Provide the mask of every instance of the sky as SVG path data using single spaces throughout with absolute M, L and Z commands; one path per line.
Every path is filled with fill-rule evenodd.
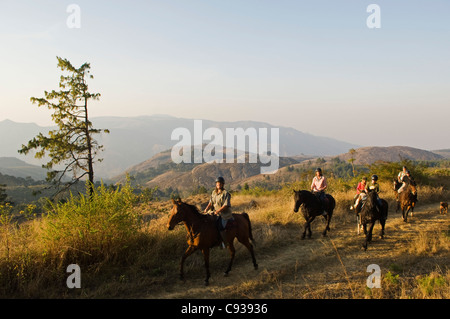
M 31 104 L 30 97 L 43 97 L 43 92 L 58 88 L 60 74 L 55 56 L 66 58 L 77 66 L 89 61 L 94 79 L 89 81 L 90 92 L 101 92 L 100 101 L 91 103 L 89 116 L 133 116 L 166 114 L 178 117 L 224 121 L 254 120 L 292 128 L 315 135 L 329 137 L 364 146 L 383 146 L 404 145 L 430 150 L 450 148 L 450 19 L 450 2 L 446 0 L 417 1 L 413 0 L 318 0 L 312 1 L 290 0 L 247 0 L 69 1 L 0 0 L 0 120 L 9 119 L 18 122 L 34 122 L 40 125 L 51 125 L 50 111 Z M 73 16 L 66 10 L 71 3 L 80 7 L 80 28 L 69 28 L 67 22 Z M 373 12 L 366 12 L 370 4 L 378 4 L 380 28 L 368 28 L 367 20 Z

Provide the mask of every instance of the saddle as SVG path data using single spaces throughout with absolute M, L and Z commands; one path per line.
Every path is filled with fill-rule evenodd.
M 225 227 L 225 230 L 230 230 L 237 227 L 237 223 L 235 219 L 234 218 L 230 220 L 229 219 Z
M 322 215 L 326 215 L 328 213 L 325 210 L 328 205 L 329 201 L 328 198 L 325 193 L 317 193 L 313 194 L 315 195 L 319 202 L 321 206 Z
M 320 201 L 319 202 L 322 206 L 324 208 L 328 205 L 329 201 L 329 200 L 325 193 L 322 195 L 316 194 L 316 198 Z

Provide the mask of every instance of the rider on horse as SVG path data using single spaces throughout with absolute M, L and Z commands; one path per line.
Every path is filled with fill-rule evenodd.
M 380 197 L 378 195 L 380 191 L 379 185 L 377 181 L 378 181 L 378 176 L 374 174 L 371 179 L 371 183 L 366 186 L 366 188 L 367 192 L 371 191 L 375 191 L 377 195 L 377 202 L 376 200 L 377 207 L 380 211 L 382 206 L 382 205 Z
M 354 200 L 354 205 L 352 205 L 350 206 L 350 210 L 352 210 L 357 207 L 360 201 L 365 194 L 365 191 L 367 183 L 367 177 L 363 176 L 361 182 L 358 183 L 357 188 L 357 193 L 354 197 L 353 202 Z
M 410 180 L 410 172 L 405 165 L 404 167 L 403 165 L 402 171 L 398 173 L 397 179 L 399 183 L 402 183 L 402 185 L 398 190 L 399 195 L 402 191 L 403 192 Z
M 374 174 L 371 178 L 371 183 L 365 183 L 365 187 L 361 192 L 358 197 L 354 205 L 350 207 L 351 211 L 353 208 L 356 209 L 357 214 L 361 207 L 358 207 L 358 206 L 362 200 L 363 204 L 367 198 L 367 194 L 371 191 L 375 191 L 377 194 L 377 199 L 376 204 L 378 209 L 380 209 L 382 205 L 381 203 L 381 199 L 379 198 L 378 194 L 380 191 L 379 185 L 377 181 L 378 181 L 378 176 Z M 360 186 L 359 184 L 358 187 Z
M 206 215 L 210 209 L 213 208 L 214 214 L 217 218 L 216 221 L 216 225 L 220 233 L 223 243 L 227 242 L 226 241 L 226 229 L 227 223 L 234 220 L 232 213 L 230 199 L 231 201 L 231 194 L 224 189 L 225 179 L 221 176 L 216 179 L 216 186 L 211 195 L 210 200 L 207 206 L 204 211 Z
M 327 215 L 324 209 L 325 194 L 325 190 L 327 187 L 327 181 L 325 177 L 322 172 L 321 168 L 316 168 L 315 172 L 316 176 L 313 179 L 311 186 L 311 190 L 318 199 L 322 206 L 323 215 Z

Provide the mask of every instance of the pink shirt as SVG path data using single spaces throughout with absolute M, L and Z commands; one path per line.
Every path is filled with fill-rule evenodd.
M 316 175 L 313 179 L 311 186 L 311 189 L 316 192 L 324 190 L 327 186 L 326 178 L 323 176 L 322 176 L 319 178 L 318 179 Z

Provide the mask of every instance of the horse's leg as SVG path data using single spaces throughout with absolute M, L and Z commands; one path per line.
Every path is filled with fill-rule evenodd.
M 359 235 L 361 232 L 361 217 L 358 215 L 360 214 L 356 215 L 356 228 L 357 226 L 356 233 Z
M 311 226 L 312 221 L 314 220 L 316 216 L 312 216 L 306 221 L 304 231 L 302 237 L 302 239 L 304 239 L 307 231 L 308 231 L 308 238 L 311 238 L 312 235 Z
M 406 222 L 407 222 L 408 214 L 410 209 L 409 207 L 405 207 L 402 209 L 403 217 L 403 221 Z
M 250 242 L 250 230 L 251 232 L 248 222 L 244 222 L 239 224 L 236 232 L 236 236 L 237 240 L 247 248 L 251 255 L 252 260 L 254 267 L 255 271 L 256 270 L 258 269 L 258 265 L 256 262 L 256 260 L 254 252 L 254 248 L 252 244 Z
M 376 223 L 372 222 L 369 227 L 369 231 L 368 229 L 363 246 L 364 250 L 367 250 L 368 244 L 372 239 L 372 232 L 375 224 Z
M 253 264 L 254 265 L 254 269 L 256 270 L 258 269 L 258 265 L 256 262 L 256 260 L 254 252 L 254 248 L 252 244 L 250 242 L 248 238 L 242 238 L 238 237 L 238 241 L 244 245 L 247 248 L 251 255 Z
M 232 266 L 232 265 L 235 255 L 235 248 L 233 244 L 233 241 L 230 241 L 228 244 L 228 249 L 230 252 L 230 261 L 227 269 L 224 273 L 224 274 L 226 277 L 231 270 Z
M 307 235 L 309 239 L 312 237 L 311 223 L 312 221 L 308 223 L 308 235 Z
M 304 230 L 301 237 L 302 240 L 305 238 L 307 229 L 308 227 L 308 222 L 307 219 L 304 225 Z
M 326 216 L 327 225 L 326 225 L 325 229 L 322 234 L 325 237 L 327 233 L 327 231 L 330 231 L 330 227 L 329 227 L 331 219 L 331 213 L 328 213 Z
M 180 268 L 180 280 L 184 280 L 184 263 L 187 257 L 191 255 L 197 248 L 193 246 L 189 246 L 184 253 L 181 259 Z
M 380 236 L 383 240 L 385 232 L 385 227 L 386 219 L 382 218 L 380 219 L 381 231 Z
M 375 225 L 375 221 L 371 223 L 368 231 L 368 242 L 371 242 L 372 241 L 372 237 L 373 231 Z
M 206 249 L 202 249 L 202 253 L 204 257 L 204 260 L 206 272 L 206 277 L 204 282 L 205 286 L 209 285 L 210 272 L 209 267 L 209 263 L 210 249 L 208 248 L 204 248 Z

